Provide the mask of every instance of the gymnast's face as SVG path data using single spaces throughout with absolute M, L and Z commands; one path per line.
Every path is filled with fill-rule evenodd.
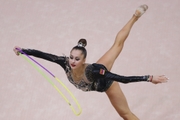
M 72 70 L 73 68 L 74 70 L 81 67 L 85 62 L 84 54 L 82 54 L 82 51 L 77 49 L 73 49 L 70 53 L 69 62 L 69 64 Z

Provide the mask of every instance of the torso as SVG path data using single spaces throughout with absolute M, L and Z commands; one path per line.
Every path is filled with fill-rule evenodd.
M 70 66 L 68 66 L 69 68 L 67 73 L 66 74 L 68 79 L 75 87 L 84 91 L 91 91 L 92 83 L 94 82 L 90 82 L 86 77 L 85 72 L 86 67 L 90 64 L 85 64 L 84 70 L 83 71 L 81 75 L 79 76 L 75 76 L 70 68 Z
M 81 73 L 82 74 L 77 75 L 73 74 L 73 73 L 71 69 L 71 76 L 73 80 L 75 83 L 79 83 L 80 81 L 85 80 L 87 83 L 88 81 L 85 75 L 85 70 L 88 65 L 89 64 L 85 64 Z
M 107 90 L 111 85 L 114 82 L 110 80 L 97 79 L 99 78 L 96 79 L 91 76 L 92 75 L 91 70 L 92 64 L 85 64 L 84 70 L 83 71 L 81 75 L 77 76 L 73 75 L 72 71 L 69 65 L 68 59 L 67 57 L 65 64 L 65 68 L 63 69 L 65 69 L 68 80 L 77 88 L 81 90 L 86 92 L 87 91 L 94 91 L 103 92 Z M 88 80 L 87 78 L 88 76 Z

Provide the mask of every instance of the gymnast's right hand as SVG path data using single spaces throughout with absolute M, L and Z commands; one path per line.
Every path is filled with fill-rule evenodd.
M 13 50 L 17 56 L 18 55 L 19 55 L 20 52 L 16 49 L 20 49 L 21 51 L 21 48 L 17 46 L 15 46 Z

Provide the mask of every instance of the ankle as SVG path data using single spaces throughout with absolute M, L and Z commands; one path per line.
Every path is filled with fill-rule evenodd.
M 138 17 L 138 19 L 141 15 L 141 12 L 138 10 L 136 10 L 134 14 L 134 16 Z
M 136 14 L 133 14 L 132 19 L 136 21 L 141 17 L 134 15 Z

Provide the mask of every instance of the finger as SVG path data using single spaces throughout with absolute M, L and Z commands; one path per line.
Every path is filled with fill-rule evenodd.
M 166 79 L 167 80 L 169 80 L 169 78 L 164 75 L 159 76 L 162 77 Z
M 160 75 L 160 77 L 165 77 L 165 75 Z
M 166 77 L 164 78 L 166 82 L 170 79 Z
M 163 80 L 162 83 L 164 83 L 169 82 L 167 80 Z

